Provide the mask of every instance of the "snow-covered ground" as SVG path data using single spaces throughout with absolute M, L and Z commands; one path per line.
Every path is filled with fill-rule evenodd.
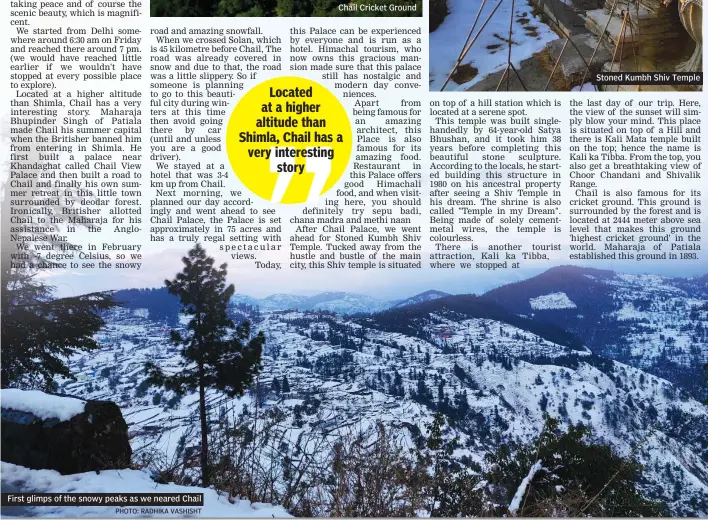
M 532 9 L 527 0 L 448 0 L 449 13 L 443 22 L 430 36 L 430 91 L 439 91 L 457 61 L 482 4 L 484 4 L 469 42 L 480 33 L 461 65 L 470 64 L 478 70 L 476 76 L 466 83 L 459 85 L 451 80 L 444 90 L 465 90 L 490 74 L 505 69 L 507 62 L 509 25 L 512 18 L 512 31 L 511 60 L 514 66 L 518 68 L 521 61 L 542 50 L 547 43 L 559 37 L 545 24 L 532 14 Z M 500 1 L 501 3 L 480 34 L 481 29 Z
M 498 445 L 499 439 L 531 439 L 538 435 L 545 409 L 566 424 L 581 421 L 591 426 L 594 438 L 609 444 L 622 455 L 633 453 L 646 465 L 647 490 L 670 503 L 674 512 L 708 514 L 708 464 L 699 441 L 708 431 L 708 409 L 688 396 L 676 385 L 640 369 L 666 357 L 681 366 L 698 366 L 695 360 L 705 353 L 705 328 L 708 312 L 705 298 L 688 281 L 651 276 L 618 275 L 605 281 L 608 296 L 591 301 L 603 303 L 602 323 L 611 323 L 626 341 L 632 366 L 571 349 L 505 322 L 471 317 L 446 310 L 445 305 L 424 316 L 414 312 L 410 318 L 355 319 L 308 310 L 277 312 L 262 309 L 253 328 L 264 331 L 267 339 L 257 389 L 250 389 L 243 398 L 228 399 L 213 390 L 206 395 L 213 425 L 222 420 L 252 425 L 256 429 L 269 420 L 269 412 L 278 412 L 277 429 L 284 434 L 282 449 L 295 457 L 301 432 L 306 451 L 318 448 L 306 439 L 340 438 L 355 430 L 365 430 L 380 421 L 410 442 L 433 421 L 434 408 L 416 396 L 424 384 L 435 403 L 442 395 L 452 403 L 466 403 L 470 412 L 448 434 L 460 437 L 460 455 L 483 464 L 483 455 Z M 64 381 L 59 391 L 86 399 L 109 399 L 118 403 L 128 424 L 135 464 L 155 469 L 187 459 L 186 452 L 198 445 L 197 395 L 189 394 L 180 399 L 168 392 L 145 385 L 144 363 L 151 360 L 169 372 L 178 369 L 180 353 L 168 340 L 169 326 L 149 318 L 149 313 L 116 309 L 108 314 L 100 349 L 71 359 L 77 381 Z M 568 314 L 581 319 L 596 286 L 584 293 L 567 284 L 544 286 L 518 296 L 538 315 Z M 359 304 L 354 296 L 328 292 L 309 305 L 333 301 Z M 289 391 L 274 391 L 274 381 L 288 377 Z M 404 319 L 406 333 L 393 332 Z
M 584 91 L 593 92 L 598 91 L 597 87 L 591 83 L 587 83 L 583 84 L 582 89 L 580 86 L 576 86 L 571 88 L 571 91 Z
M 618 309 L 606 317 L 626 324 L 627 330 L 624 335 L 631 347 L 629 353 L 635 360 L 636 365 L 643 368 L 661 364 L 663 359 L 688 368 L 701 366 L 705 362 L 707 349 L 706 342 L 705 323 L 708 318 L 707 299 L 689 296 L 677 283 L 675 279 L 652 275 L 636 275 L 620 274 L 610 281 L 615 292 L 614 296 Z
M 530 299 L 529 301 L 531 308 L 535 310 L 548 309 L 562 309 L 577 308 L 576 304 L 571 300 L 568 297 L 564 292 L 557 292 Z
M 323 316 L 311 311 L 265 312 L 254 328 L 265 331 L 267 339 L 259 385 L 263 392 L 261 411 L 280 410 L 289 451 L 293 451 L 300 433 L 335 436 L 373 427 L 378 420 L 413 440 L 407 432 L 413 426 L 424 432 L 435 411 L 414 398 L 421 378 L 436 397 L 441 390 L 450 400 L 464 394 L 470 407 L 471 419 L 477 417 L 488 433 L 482 435 L 473 421 L 450 432 L 461 439 L 461 454 L 481 463 L 483 455 L 495 445 L 494 437 L 530 439 L 538 435 L 544 409 L 568 423 L 582 421 L 592 426 L 594 435 L 627 456 L 646 434 L 649 416 L 639 410 L 655 410 L 660 422 L 672 414 L 704 429 L 706 409 L 693 400 L 676 400 L 676 390 L 670 383 L 623 364 L 607 361 L 609 368 L 594 366 L 589 352 L 574 351 L 506 323 L 485 319 L 462 319 L 435 313 L 419 325 L 431 335 L 428 339 L 366 327 L 341 316 Z M 179 353 L 168 342 L 163 325 L 117 309 L 102 332 L 108 341 L 102 349 L 73 359 L 79 381 L 62 384 L 62 393 L 117 401 L 129 426 L 135 460 L 141 464 L 143 454 L 159 453 L 168 461 L 182 458 L 178 445 L 189 447 L 198 444 L 197 399 L 194 393 L 174 402 L 171 393 L 142 387 L 144 361 L 152 360 L 169 371 L 178 367 Z M 693 441 L 676 439 L 657 431 L 638 453 L 647 466 L 649 481 L 656 490 L 663 487 L 666 462 L 683 486 L 683 496 L 703 496 L 708 490 L 702 476 L 708 469 Z M 254 393 L 248 392 L 242 399 L 227 399 L 211 390 L 206 398 L 215 418 L 222 414 L 240 421 L 254 420 Z M 556 289 L 538 298 L 538 304 L 547 308 L 568 308 L 577 303 Z M 278 396 L 271 391 L 274 379 L 282 380 L 287 375 L 291 392 Z M 350 343 L 347 348 L 332 339 L 334 334 L 347 330 Z M 397 396 L 391 387 L 398 377 L 406 396 Z M 675 507 L 686 507 L 688 498 L 675 499 Z M 578 358 L 578 367 L 568 365 L 567 356 Z M 643 280 L 643 284 L 659 284 L 653 280 Z M 662 304 L 662 313 L 671 314 Z
M 114 505 L 69 507 L 63 506 L 22 506 L 3 508 L 3 517 L 54 517 L 71 518 L 94 517 L 100 518 L 119 517 L 173 517 L 177 518 L 192 517 L 217 518 L 282 518 L 291 516 L 281 507 L 268 504 L 257 504 L 244 500 L 234 499 L 232 504 L 225 494 L 218 494 L 215 490 L 171 484 L 158 484 L 152 480 L 149 471 L 127 470 L 106 470 L 99 473 L 93 472 L 69 475 L 63 475 L 51 470 L 33 470 L 5 462 L 1 462 L 0 473 L 2 480 L 2 489 L 4 493 L 105 493 L 113 495 L 132 493 L 168 493 L 173 494 L 204 493 L 204 506 L 185 507 L 181 506 L 148 506 L 120 509 Z

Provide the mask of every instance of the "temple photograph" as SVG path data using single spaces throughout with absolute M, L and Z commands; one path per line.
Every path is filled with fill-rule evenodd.
M 702 71 L 702 0 L 429 0 L 430 41 L 430 91 L 661 91 L 687 91 L 702 90 L 702 82 L 695 73 Z M 609 75 L 640 73 L 653 79 L 639 84 L 604 84 L 594 79 L 599 75 Z M 658 74 L 669 80 L 655 80 Z

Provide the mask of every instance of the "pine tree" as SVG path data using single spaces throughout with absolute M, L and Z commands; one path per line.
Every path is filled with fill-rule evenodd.
M 546 394 L 544 392 L 541 397 L 539 401 L 539 405 L 540 409 L 544 412 L 546 412 L 548 404 L 548 398 Z
M 289 382 L 286 375 L 284 375 L 283 378 L 281 388 L 282 386 L 282 392 L 285 393 L 289 393 L 290 391 L 290 387 Z
M 453 455 L 456 449 L 460 448 L 459 438 L 446 439 L 443 434 L 446 421 L 442 412 L 438 411 L 435 415 L 432 424 L 428 425 L 428 430 L 424 448 L 419 456 L 419 464 L 427 468 L 427 479 L 425 485 L 429 502 L 428 508 L 431 517 L 463 517 L 478 516 L 481 509 L 480 494 L 475 491 L 479 479 L 467 472 L 463 466 L 455 461 Z
M 39 388 L 52 391 L 56 386 L 54 376 L 73 377 L 64 360 L 78 352 L 96 350 L 100 345 L 92 338 L 105 324 L 100 313 L 118 305 L 111 292 L 99 292 L 64 298 L 53 298 L 55 288 L 37 279 L 37 269 L 10 267 L 11 262 L 3 263 L 0 289 L 2 364 L 0 370 L 0 385 L 4 388 L 11 386 L 19 386 L 27 388 Z
M 262 332 L 252 337 L 249 321 L 236 326 L 227 313 L 228 304 L 235 291 L 233 284 L 226 286 L 227 264 L 215 268 L 213 258 L 207 256 L 206 252 L 200 244 L 196 244 L 182 260 L 184 264 L 183 271 L 177 274 L 174 280 L 165 280 L 169 292 L 180 299 L 181 313 L 191 318 L 184 331 L 174 330 L 170 333 L 173 344 L 181 347 L 182 365 L 176 373 L 168 375 L 151 362 L 146 365 L 150 383 L 164 387 L 180 395 L 198 388 L 201 429 L 201 459 L 202 485 L 207 488 L 210 483 L 208 452 L 208 433 L 206 399 L 206 390 L 211 387 L 224 392 L 230 397 L 242 396 L 246 388 L 251 385 L 260 368 L 261 354 L 266 339 Z
M 668 516 L 668 509 L 664 504 L 648 500 L 641 494 L 637 484 L 641 480 L 643 468 L 635 459 L 617 456 L 609 446 L 588 441 L 589 431 L 585 425 L 570 426 L 567 432 L 560 432 L 558 420 L 547 416 L 542 433 L 535 442 L 522 445 L 514 443 L 501 445 L 496 452 L 487 455 L 488 471 L 483 478 L 494 485 L 490 487 L 491 495 L 488 500 L 497 504 L 510 504 L 522 481 L 528 476 L 532 477 L 520 504 L 519 516 L 617 516 L 628 517 L 649 516 Z M 507 510 L 503 506 L 496 514 L 504 514 Z M 535 466 L 539 468 L 534 474 L 529 471 Z

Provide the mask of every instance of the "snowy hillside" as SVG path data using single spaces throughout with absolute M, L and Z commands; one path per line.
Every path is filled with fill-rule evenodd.
M 294 310 L 327 311 L 345 315 L 376 313 L 391 308 L 402 307 L 440 298 L 449 295 L 440 291 L 430 290 L 405 299 L 392 301 L 380 300 L 366 295 L 343 292 L 327 292 L 318 294 L 314 296 L 307 296 L 288 294 L 274 294 L 262 299 L 258 299 L 245 295 L 234 295 L 231 301 L 235 304 L 244 304 L 265 311 Z
M 408 298 L 394 302 L 391 306 L 391 308 L 399 308 L 420 303 L 437 299 L 448 296 L 450 296 L 449 294 L 441 291 L 433 290 L 429 290 L 424 292 Z
M 584 339 L 586 346 L 596 353 L 642 369 L 671 381 L 694 393 L 698 397 L 705 397 L 700 386 L 700 369 L 708 360 L 708 283 L 705 277 L 688 279 L 663 277 L 654 275 L 629 275 L 594 269 L 564 266 L 551 269 L 533 278 L 501 287 L 488 292 L 483 296 L 518 314 L 555 324 Z
M 283 435 L 283 449 L 295 458 L 301 433 L 327 438 L 366 428 L 380 421 L 405 433 L 414 444 L 437 410 L 443 410 L 454 427 L 447 435 L 459 435 L 463 445 L 454 455 L 481 463 L 484 454 L 506 439 L 529 439 L 539 434 L 545 411 L 568 423 L 582 421 L 590 426 L 595 437 L 609 443 L 624 456 L 634 452 L 647 467 L 645 492 L 669 502 L 675 514 L 708 513 L 708 409 L 668 381 L 595 354 L 554 329 L 504 313 L 478 315 L 472 299 L 446 297 L 364 318 L 350 318 L 314 311 L 260 311 L 254 329 L 264 331 L 267 339 L 261 376 L 252 390 L 242 399 L 227 399 L 214 392 L 208 394 L 211 424 L 233 418 L 258 428 L 276 416 Z M 62 393 L 117 401 L 130 428 L 135 460 L 158 469 L 168 462 L 184 460 L 197 444 L 196 395 L 178 396 L 146 386 L 143 364 L 150 360 L 167 369 L 177 366 L 178 351 L 167 342 L 168 328 L 137 310 L 114 310 L 101 337 L 102 350 L 74 359 L 78 381 L 62 384 Z M 584 299 L 562 289 L 545 289 L 537 294 L 524 294 L 527 315 L 539 312 L 585 312 L 580 306 Z M 617 278 L 619 285 L 639 283 L 626 278 Z M 657 315 L 663 303 L 675 301 L 669 298 L 657 301 Z M 340 296 L 313 304 L 347 300 Z M 536 298 L 542 303 L 534 309 L 530 301 Z M 287 391 L 279 383 L 287 378 Z M 487 303 L 486 312 L 497 312 Z
M 529 303 L 532 309 L 536 310 L 551 309 L 561 309 L 576 308 L 577 306 L 569 299 L 565 293 L 561 292 L 557 292 L 530 299 Z
M 246 304 L 264 311 L 289 310 L 318 310 L 329 311 L 344 314 L 350 314 L 376 312 L 390 307 L 391 303 L 379 300 L 365 295 L 341 292 L 327 292 L 312 296 L 307 296 L 288 294 L 274 294 L 262 299 L 258 299 L 243 295 L 235 295 L 232 299 L 233 304 Z

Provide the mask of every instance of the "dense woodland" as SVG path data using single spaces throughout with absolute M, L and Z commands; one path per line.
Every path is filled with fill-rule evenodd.
M 151 0 L 151 16 L 156 17 L 320 17 L 343 16 L 412 16 L 417 17 L 422 16 L 422 0 L 372 0 L 365 2 L 342 2 L 335 0 L 200 0 L 196 1 L 184 0 Z M 375 4 L 383 6 L 398 5 L 402 6 L 417 5 L 417 9 L 413 11 L 364 10 L 340 9 L 339 5 L 358 3 Z
M 389 310 L 375 315 L 371 318 L 363 320 L 363 323 L 370 323 L 382 330 L 420 336 L 419 323 L 432 312 L 458 319 L 482 318 L 507 323 L 533 333 L 546 340 L 578 350 L 582 350 L 583 344 L 579 338 L 567 332 L 554 324 L 529 319 L 512 313 L 497 304 L 492 299 L 479 297 L 475 295 L 466 294 L 450 296 L 420 303 L 420 304 Z
M 155 321 L 162 322 L 170 326 L 177 326 L 180 305 L 178 298 L 171 294 L 164 288 L 146 288 L 142 289 L 128 289 L 116 291 L 114 294 L 115 299 L 125 308 L 133 310 L 142 309 L 147 309 L 150 319 Z

